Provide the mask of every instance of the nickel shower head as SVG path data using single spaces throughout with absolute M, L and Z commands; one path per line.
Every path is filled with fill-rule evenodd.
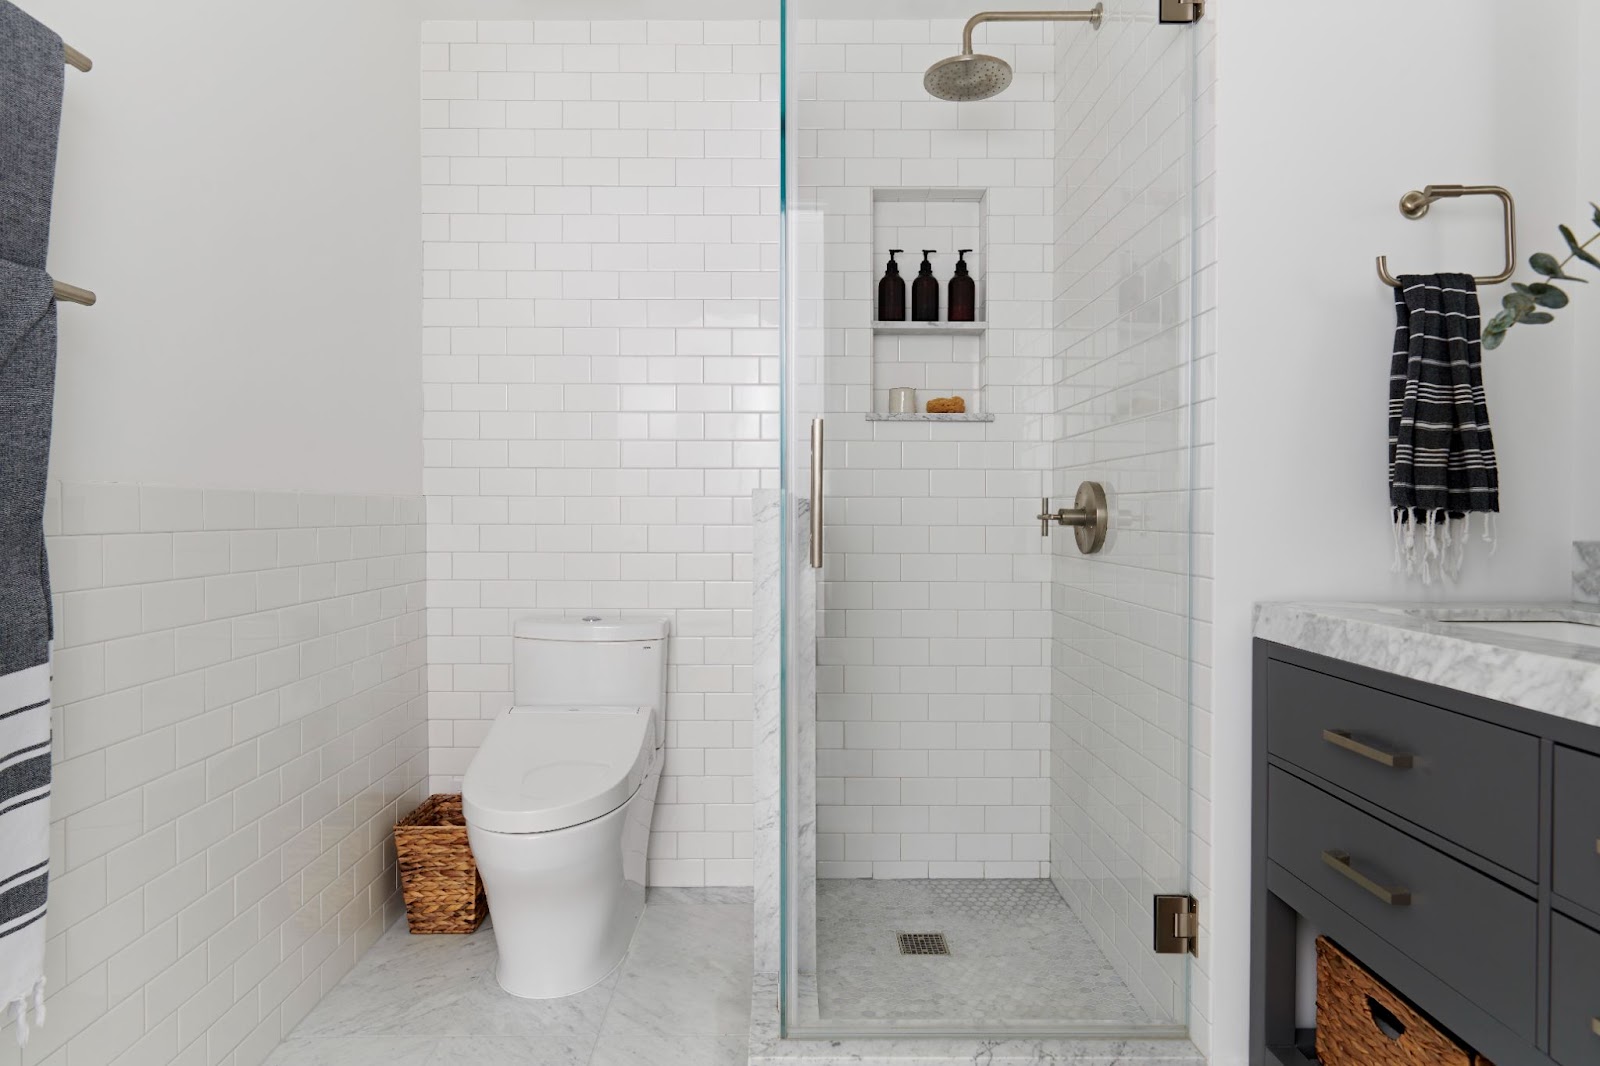
M 1033 11 L 981 12 L 970 19 L 963 30 L 962 53 L 936 62 L 925 72 L 924 87 L 931 96 L 948 101 L 967 102 L 988 99 L 1004 91 L 1013 81 L 1011 65 L 998 57 L 973 53 L 972 37 L 975 27 L 985 22 L 1006 21 L 1086 21 L 1098 30 L 1103 20 L 1104 4 L 1100 3 L 1089 11 Z

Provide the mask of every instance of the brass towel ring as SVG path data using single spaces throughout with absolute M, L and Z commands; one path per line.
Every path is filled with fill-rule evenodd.
M 1474 278 L 1479 285 L 1502 283 L 1510 279 L 1515 270 L 1516 257 L 1515 207 L 1513 198 L 1507 189 L 1499 186 L 1429 185 L 1420 190 L 1409 191 L 1400 201 L 1400 210 L 1405 217 L 1414 220 L 1424 217 L 1435 200 L 1476 195 L 1492 195 L 1498 197 L 1504 205 L 1504 218 L 1506 253 L 1506 265 L 1502 272 L 1492 276 Z M 1389 273 L 1386 255 L 1376 258 L 1379 278 L 1389 287 L 1399 287 L 1399 282 Z

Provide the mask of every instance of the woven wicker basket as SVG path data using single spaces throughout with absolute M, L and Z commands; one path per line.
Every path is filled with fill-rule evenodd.
M 487 898 L 470 849 L 460 794 L 434 794 L 396 824 L 394 833 L 410 933 L 473 933 L 488 916 Z
M 1322 1066 L 1494 1066 L 1488 1060 L 1468 1050 L 1326 937 L 1317 937 L 1316 1051 Z

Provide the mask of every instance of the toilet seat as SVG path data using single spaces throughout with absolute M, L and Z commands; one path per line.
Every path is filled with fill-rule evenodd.
M 642 785 L 655 754 L 653 707 L 600 707 L 538 706 L 514 707 L 496 719 L 462 781 L 465 821 L 479 829 L 506 834 L 533 834 L 565 829 L 599 818 L 623 806 Z

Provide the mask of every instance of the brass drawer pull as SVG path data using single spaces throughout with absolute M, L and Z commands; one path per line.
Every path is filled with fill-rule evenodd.
M 1408 906 L 1411 902 L 1411 895 L 1408 889 L 1401 887 L 1389 887 L 1379 884 L 1353 867 L 1349 854 L 1341 851 L 1326 850 L 1322 852 L 1323 862 L 1371 894 L 1387 904 L 1395 906 Z
M 1398 769 L 1410 769 L 1413 765 L 1413 755 L 1406 753 L 1395 753 L 1387 752 L 1355 740 L 1348 731 L 1325 729 L 1322 734 L 1322 740 L 1385 766 Z
M 1591 1018 L 1591 1030 L 1595 1035 L 1600 1036 L 1600 1017 Z

